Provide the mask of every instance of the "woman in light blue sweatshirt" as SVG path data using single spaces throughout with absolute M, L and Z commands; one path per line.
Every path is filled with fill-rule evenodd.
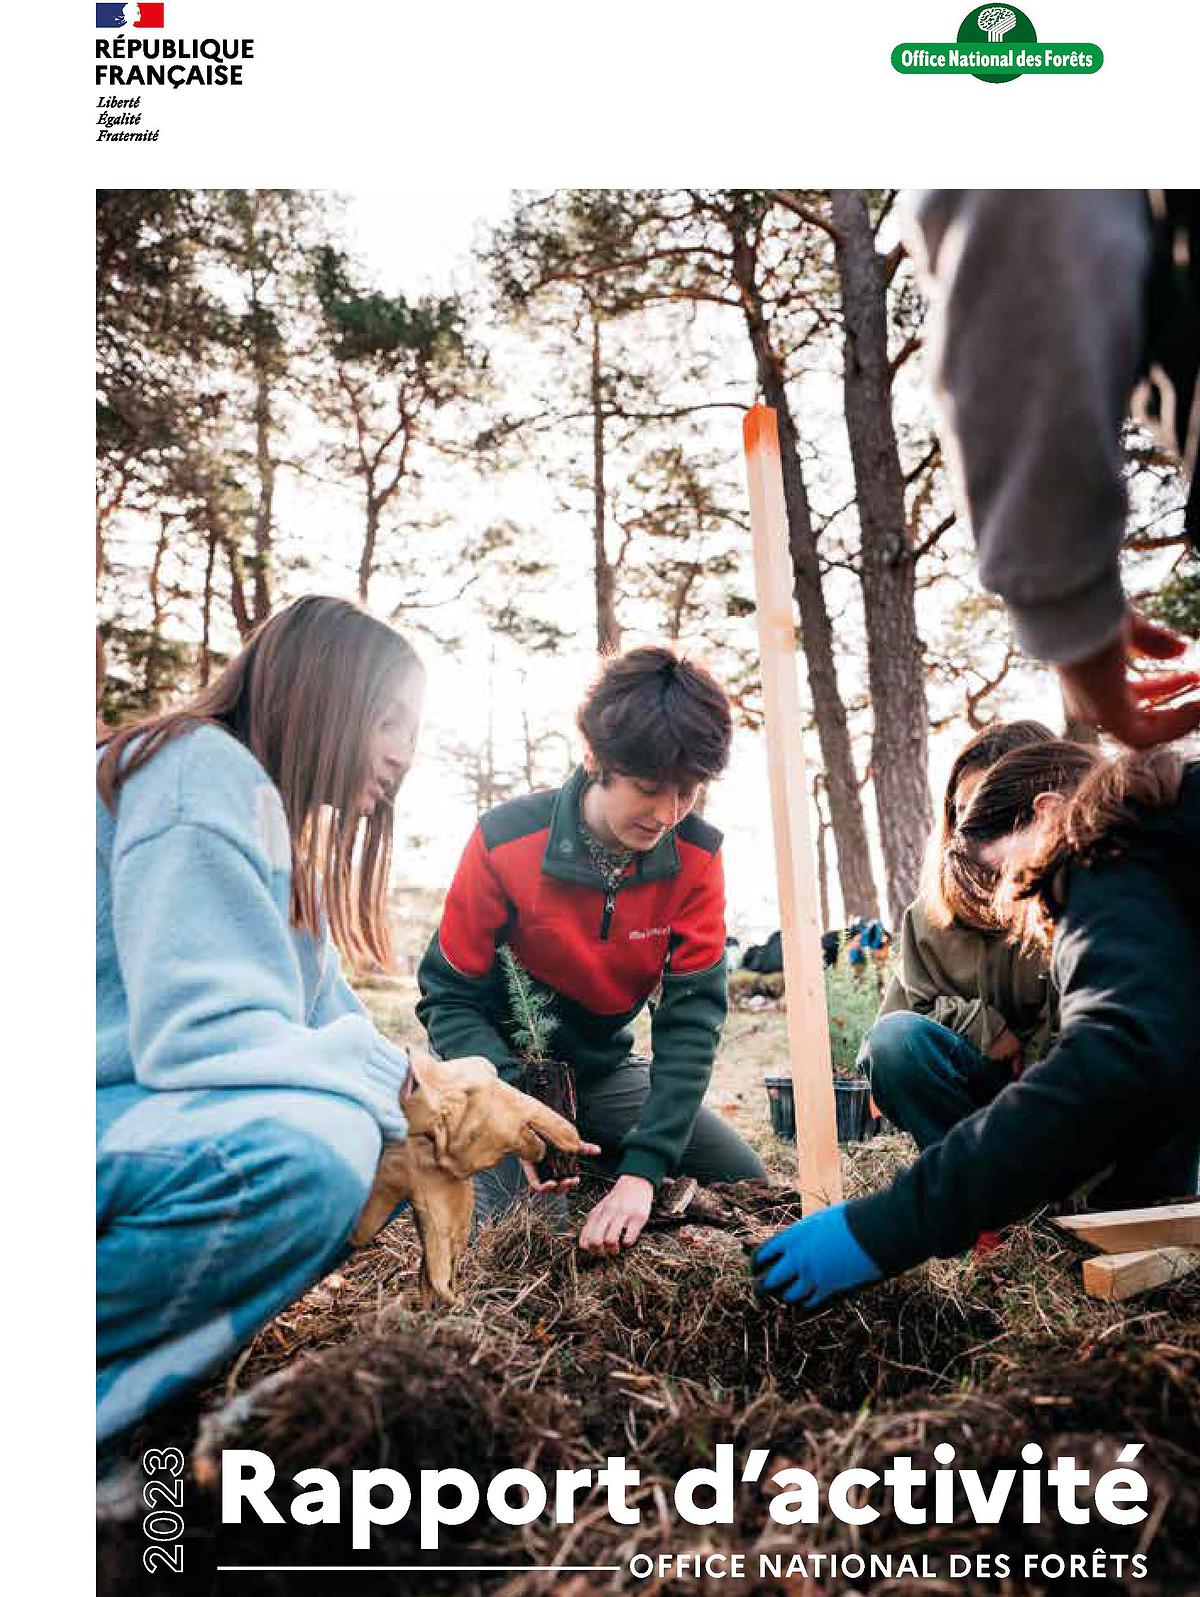
M 388 627 L 342 600 L 308 596 L 268 620 L 215 682 L 184 707 L 101 738 L 97 769 L 98 1438 L 115 1451 L 133 1423 L 201 1379 L 336 1262 L 371 1187 L 383 1139 L 404 1137 L 409 1058 L 377 1030 L 341 975 L 338 949 L 356 964 L 388 965 L 391 952 L 385 907 L 395 791 L 411 763 L 423 691 L 424 671 L 410 646 Z

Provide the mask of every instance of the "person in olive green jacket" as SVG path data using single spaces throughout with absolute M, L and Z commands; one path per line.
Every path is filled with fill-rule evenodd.
M 810 1313 L 834 1298 L 911 1269 L 932 1257 L 947 1257 L 1052 1203 L 1084 1197 L 1093 1212 L 1195 1198 L 1200 1145 L 1200 763 L 1164 750 L 1132 752 L 1111 761 L 1087 746 L 1054 740 L 1013 750 L 988 770 L 951 843 L 951 853 L 997 880 L 992 903 L 1014 936 L 1050 948 L 1063 1025 L 1049 1054 L 949 1131 L 878 1191 L 818 1210 L 767 1239 L 755 1251 L 751 1263 L 759 1291 Z
M 1056 1026 L 1055 1004 L 1046 959 L 1017 947 L 991 917 L 990 883 L 965 866 L 948 845 L 985 772 L 1010 750 L 1053 739 L 1053 733 L 1039 722 L 1026 720 L 984 729 L 958 752 L 948 779 L 939 822 L 930 841 L 921 896 L 906 910 L 899 939 L 899 964 L 885 995 L 878 1020 L 865 1038 L 858 1064 L 870 1073 L 875 1104 L 894 1123 L 911 1134 L 921 1149 L 940 1141 L 951 1127 L 989 1101 L 1022 1070 L 1048 1053 Z

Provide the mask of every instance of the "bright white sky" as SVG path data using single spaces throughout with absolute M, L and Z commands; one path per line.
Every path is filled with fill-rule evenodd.
M 349 196 L 350 246 L 372 265 L 385 292 L 413 294 L 428 291 L 444 293 L 452 287 L 466 287 L 471 273 L 464 263 L 471 249 L 487 226 L 502 222 L 511 208 L 512 190 L 496 188 L 475 190 L 384 191 L 363 189 Z

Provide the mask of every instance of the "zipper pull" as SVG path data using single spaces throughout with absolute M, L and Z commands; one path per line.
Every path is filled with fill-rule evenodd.
M 600 931 L 600 941 L 608 940 L 615 904 L 615 894 L 613 888 L 607 888 Z

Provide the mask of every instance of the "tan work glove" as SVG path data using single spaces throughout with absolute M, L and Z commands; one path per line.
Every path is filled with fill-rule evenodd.
M 576 1128 L 560 1115 L 502 1080 L 489 1060 L 477 1057 L 445 1061 L 414 1053 L 411 1064 L 418 1084 L 404 1105 L 409 1130 L 405 1141 L 385 1143 L 371 1192 L 350 1240 L 358 1247 L 375 1235 L 401 1200 L 410 1199 L 424 1254 L 421 1281 L 422 1299 L 451 1299 L 455 1271 L 469 1240 L 474 1204 L 473 1173 L 490 1167 L 510 1153 L 535 1163 L 545 1155 L 544 1137 L 564 1152 L 598 1154 L 599 1147 L 582 1141 Z

